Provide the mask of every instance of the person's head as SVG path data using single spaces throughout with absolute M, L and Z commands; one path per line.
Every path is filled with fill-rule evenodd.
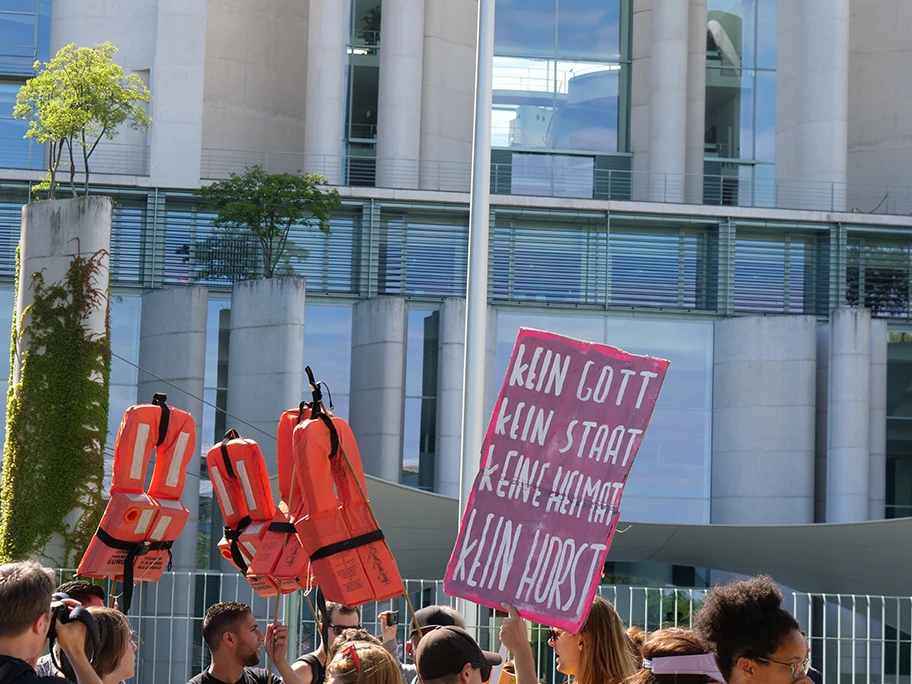
M 741 580 L 713 588 L 705 597 L 703 606 L 694 619 L 694 631 L 714 648 L 720 672 L 729 684 L 792 684 L 796 682 L 808 684 L 807 669 L 809 662 L 809 647 L 796 619 L 781 607 L 783 599 L 782 592 L 771 578 L 762 575 L 746 580 Z
M 721 676 L 716 673 L 710 674 L 715 668 L 714 656 L 710 647 L 691 631 L 678 628 L 670 628 L 654 632 L 644 639 L 642 646 L 643 668 L 626 684 L 704 684 L 721 681 Z
M 416 651 L 417 671 L 422 684 L 484 684 L 490 681 L 493 667 L 501 663 L 501 658 L 498 654 L 484 651 L 466 630 L 457 626 L 442 626 L 431 629 L 420 641 Z
M 408 623 L 411 629 L 409 638 L 405 645 L 406 654 L 414 660 L 417 647 L 422 637 L 436 627 L 443 626 L 454 626 L 465 629 L 466 624 L 462 615 L 453 608 L 447 605 L 430 605 L 415 611 L 414 619 L 420 627 L 415 627 L 414 621 Z
M 63 584 L 56 588 L 55 593 L 66 593 L 70 598 L 80 602 L 83 606 L 90 607 L 104 607 L 106 596 L 104 589 L 100 586 L 84 580 L 75 580 Z
M 92 642 L 87 637 L 85 650 L 86 656 L 91 660 L 93 656 L 92 667 L 104 684 L 116 683 L 133 677 L 135 670 L 136 654 L 136 644 L 132 637 L 132 631 L 126 617 L 116 609 L 92 606 L 88 608 L 99 630 L 99 647 L 94 652 Z M 71 681 L 76 681 L 76 675 L 66 657 L 56 645 L 55 651 L 63 673 Z
M 360 609 L 356 607 L 349 607 L 337 602 L 326 601 L 326 613 L 321 615 L 320 632 L 326 634 L 327 643 L 323 645 L 325 652 L 329 653 L 335 640 L 345 629 L 360 628 Z
M 392 655 L 379 644 L 363 641 L 352 641 L 339 648 L 327 667 L 327 677 L 331 679 L 331 684 L 401 684 L 401 676 L 398 664 Z M 351 630 L 343 630 L 345 634 Z
M 212 606 L 207 610 L 202 627 L 202 635 L 214 659 L 218 658 L 226 662 L 231 662 L 245 666 L 256 666 L 260 659 L 259 653 L 264 641 L 264 636 L 249 607 L 245 604 L 233 602 L 221 602 Z
M 7 649 L 13 648 L 16 652 L 1 654 L 28 659 L 38 655 L 44 648 L 50 623 L 50 605 L 55 583 L 54 573 L 34 561 L 0 564 L 0 606 L 3 606 L 3 617 L 0 621 L 0 640 L 6 641 Z M 15 646 L 10 642 L 16 642 Z
M 633 644 L 612 604 L 600 596 L 596 596 L 580 633 L 576 634 L 551 628 L 548 642 L 555 649 L 557 670 L 564 674 L 572 675 L 579 684 L 609 684 L 621 682 L 634 674 L 639 668 L 638 658 L 634 651 Z
M 344 629 L 340 635 L 336 637 L 327 655 L 327 662 L 331 662 L 334 656 L 343 648 L 349 644 L 356 642 L 365 642 L 377 645 L 382 645 L 381 640 L 369 633 L 366 629 L 360 628 Z

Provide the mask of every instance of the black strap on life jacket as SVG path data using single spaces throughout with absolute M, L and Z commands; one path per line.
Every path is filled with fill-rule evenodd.
M 167 404 L 167 395 L 163 393 L 157 393 L 153 395 L 152 404 L 160 407 L 162 411 L 159 426 L 159 432 L 156 446 L 161 446 L 166 439 L 170 420 L 170 408 Z
M 248 566 L 239 547 L 239 538 L 241 534 L 252 522 L 251 516 L 244 516 L 237 524 L 234 528 L 226 525 L 223 530 L 224 536 L 229 543 L 229 548 L 232 559 L 236 566 L 246 575 Z
M 329 431 L 330 435 L 330 452 L 327 457 L 331 459 L 335 457 L 338 452 L 339 446 L 339 438 L 337 430 L 329 416 L 324 411 L 321 386 L 325 383 L 315 381 L 314 375 L 310 367 L 306 365 L 305 370 L 311 389 L 313 400 L 311 405 L 312 415 L 312 419 L 319 418 L 325 424 Z M 332 405 L 331 398 L 329 403 Z
M 296 530 L 294 526 L 291 522 L 283 522 L 280 521 L 276 522 L 272 522 L 269 526 L 267 531 L 288 534 L 295 534 Z
M 95 535 L 109 548 L 128 551 L 124 560 L 123 577 L 123 584 L 124 588 L 123 599 L 124 603 L 123 612 L 128 612 L 132 599 L 134 576 L 134 566 L 136 559 L 154 551 L 168 551 L 169 559 L 167 567 L 168 572 L 172 567 L 173 558 L 171 550 L 174 540 L 168 541 L 154 542 L 150 541 L 136 542 L 129 542 L 118 539 L 112 536 L 99 526 Z
M 227 476 L 233 479 L 238 479 L 231 464 L 230 457 L 227 448 L 227 444 L 230 440 L 237 439 L 241 439 L 239 434 L 236 430 L 232 429 L 226 432 L 220 444 L 220 450 L 225 467 Z
M 314 552 L 310 557 L 311 562 L 326 558 L 333 555 L 356 548 L 384 540 L 385 537 L 381 529 L 377 530 L 335 543 L 324 546 Z

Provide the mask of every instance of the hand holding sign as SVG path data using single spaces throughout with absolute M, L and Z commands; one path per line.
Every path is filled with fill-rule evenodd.
M 517 607 L 519 615 L 576 633 L 585 621 L 619 516 L 620 497 L 656 401 L 668 364 L 666 360 L 628 354 L 618 349 L 524 328 L 520 330 L 483 447 L 481 464 L 447 570 L 444 587 L 449 594 L 496 608 L 505 602 Z

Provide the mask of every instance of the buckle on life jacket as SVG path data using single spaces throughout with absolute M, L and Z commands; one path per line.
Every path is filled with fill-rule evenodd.
M 246 516 L 240 520 L 235 528 L 226 525 L 223 529 L 223 536 L 229 543 L 229 547 L 233 563 L 246 575 L 248 569 L 248 565 L 244 559 L 238 544 L 239 538 L 241 534 L 252 522 L 251 516 Z

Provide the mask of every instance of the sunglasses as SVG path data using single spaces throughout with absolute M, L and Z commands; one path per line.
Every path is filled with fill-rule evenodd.
M 334 633 L 336 637 L 340 637 L 345 629 L 361 629 L 362 627 L 360 624 L 355 626 L 342 625 L 338 625 L 330 624 L 328 628 L 331 628 Z
M 562 633 L 554 628 L 549 628 L 547 632 L 548 634 L 548 638 L 547 640 L 549 643 L 557 641 Z
M 791 670 L 793 680 L 797 680 L 807 675 L 810 668 L 811 657 L 809 653 L 808 655 L 804 660 L 792 663 L 775 660 L 768 658 L 755 658 L 760 662 L 776 664 L 787 667 Z
M 482 682 L 485 683 L 489 682 L 492 674 L 492 666 L 485 664 L 478 666 L 480 671 Z

